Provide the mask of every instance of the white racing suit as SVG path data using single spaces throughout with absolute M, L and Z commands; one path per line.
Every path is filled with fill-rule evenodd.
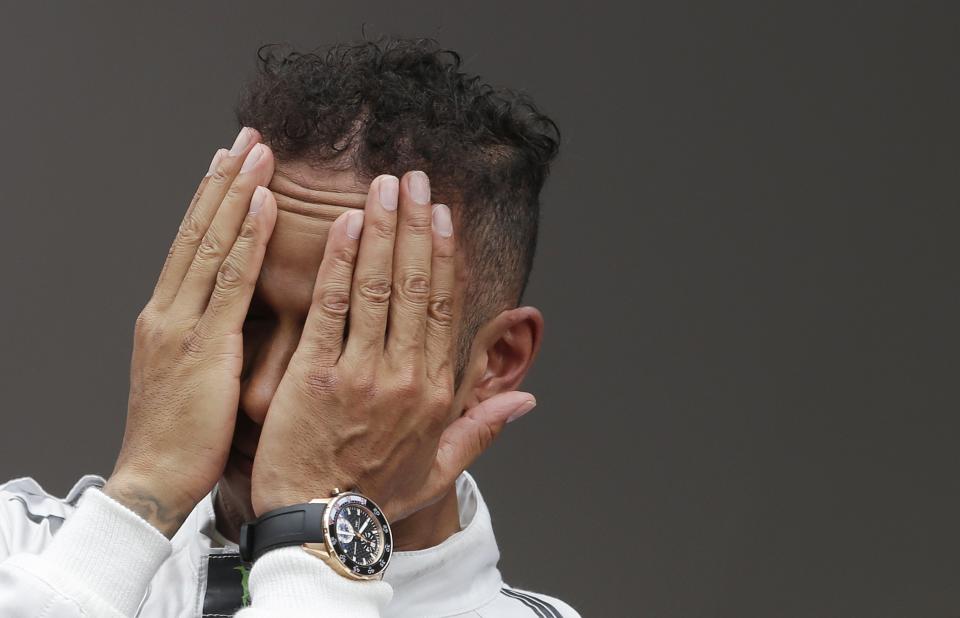
M 486 506 L 472 477 L 465 472 L 456 483 L 462 529 L 438 546 L 421 551 L 395 552 L 382 582 L 363 582 L 360 595 L 353 595 L 357 582 L 349 582 L 295 546 L 267 552 L 252 568 L 240 561 L 236 546 L 224 540 L 215 530 L 212 493 L 197 506 L 170 542 L 152 526 L 99 491 L 105 480 L 96 476 L 83 476 L 63 500 L 49 495 L 32 478 L 22 478 L 0 485 L 0 615 L 4 618 L 108 618 L 128 616 L 143 618 L 204 618 L 211 617 L 268 618 L 312 616 L 411 618 L 471 617 L 476 618 L 570 618 L 579 616 L 570 606 L 554 598 L 507 587 L 497 567 L 499 552 Z

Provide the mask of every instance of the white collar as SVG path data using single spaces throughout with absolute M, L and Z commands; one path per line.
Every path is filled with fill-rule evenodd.
M 406 618 L 421 618 L 437 615 L 445 616 L 458 614 L 476 609 L 496 597 L 503 583 L 497 565 L 500 555 L 494 535 L 490 515 L 474 479 L 466 472 L 459 477 L 456 486 L 461 524 L 461 530 L 437 546 L 424 550 L 395 553 L 383 578 L 393 587 L 394 595 L 388 610 L 391 616 Z
M 454 615 L 477 609 L 498 595 L 503 582 L 497 566 L 500 555 L 493 531 L 490 514 L 473 477 L 465 472 L 458 479 L 456 484 L 461 530 L 448 538 L 442 544 L 424 550 L 395 552 L 384 578 L 393 588 L 393 599 L 387 609 L 390 618 L 419 618 Z M 192 515 L 196 518 L 195 530 L 218 546 L 237 547 L 217 533 L 214 523 L 213 492 L 197 506 Z

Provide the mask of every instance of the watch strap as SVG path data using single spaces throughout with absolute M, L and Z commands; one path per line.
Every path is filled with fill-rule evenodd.
M 253 562 L 269 550 L 281 547 L 309 543 L 324 543 L 323 514 L 327 507 L 326 502 L 312 502 L 284 507 L 267 512 L 252 522 L 244 523 L 241 528 L 239 545 L 241 558 L 248 562 Z

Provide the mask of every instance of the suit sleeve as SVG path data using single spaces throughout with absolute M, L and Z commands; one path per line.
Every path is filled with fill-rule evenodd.
M 7 618 L 115 618 L 133 616 L 142 600 L 151 579 L 171 551 L 170 542 L 147 522 L 94 487 L 84 493 L 77 509 L 40 553 L 15 553 L 4 555 L 0 567 L 0 616 Z M 11 542 L 9 531 L 15 528 L 14 513 L 4 506 L 0 511 L 0 551 L 8 552 Z
M 286 547 L 267 552 L 253 565 L 249 581 L 252 600 L 252 606 L 239 612 L 235 618 L 313 618 L 317 616 L 336 616 L 340 618 L 379 618 L 392 596 L 392 588 L 385 581 L 357 581 L 344 578 L 320 560 L 307 554 L 298 547 Z
M 171 553 L 171 544 L 160 532 L 133 512 L 95 488 L 90 488 L 83 495 L 77 508 L 48 543 L 32 552 L 32 543 L 23 543 L 24 515 L 13 501 L 0 501 L 0 615 L 4 618 L 123 618 L 134 616 L 155 573 Z M 293 547 L 270 551 L 258 560 L 251 572 L 250 585 L 254 605 L 237 613 L 237 618 L 298 618 L 302 616 L 335 615 L 341 618 L 378 618 L 393 594 L 390 586 L 382 581 L 360 582 L 344 579 L 322 562 Z

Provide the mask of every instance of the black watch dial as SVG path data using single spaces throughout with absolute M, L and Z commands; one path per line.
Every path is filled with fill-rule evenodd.
M 348 493 L 340 495 L 332 500 L 326 512 L 327 523 L 330 545 L 339 560 L 353 573 L 364 576 L 376 575 L 385 569 L 392 551 L 392 539 L 389 527 L 385 518 L 375 503 L 359 494 Z

